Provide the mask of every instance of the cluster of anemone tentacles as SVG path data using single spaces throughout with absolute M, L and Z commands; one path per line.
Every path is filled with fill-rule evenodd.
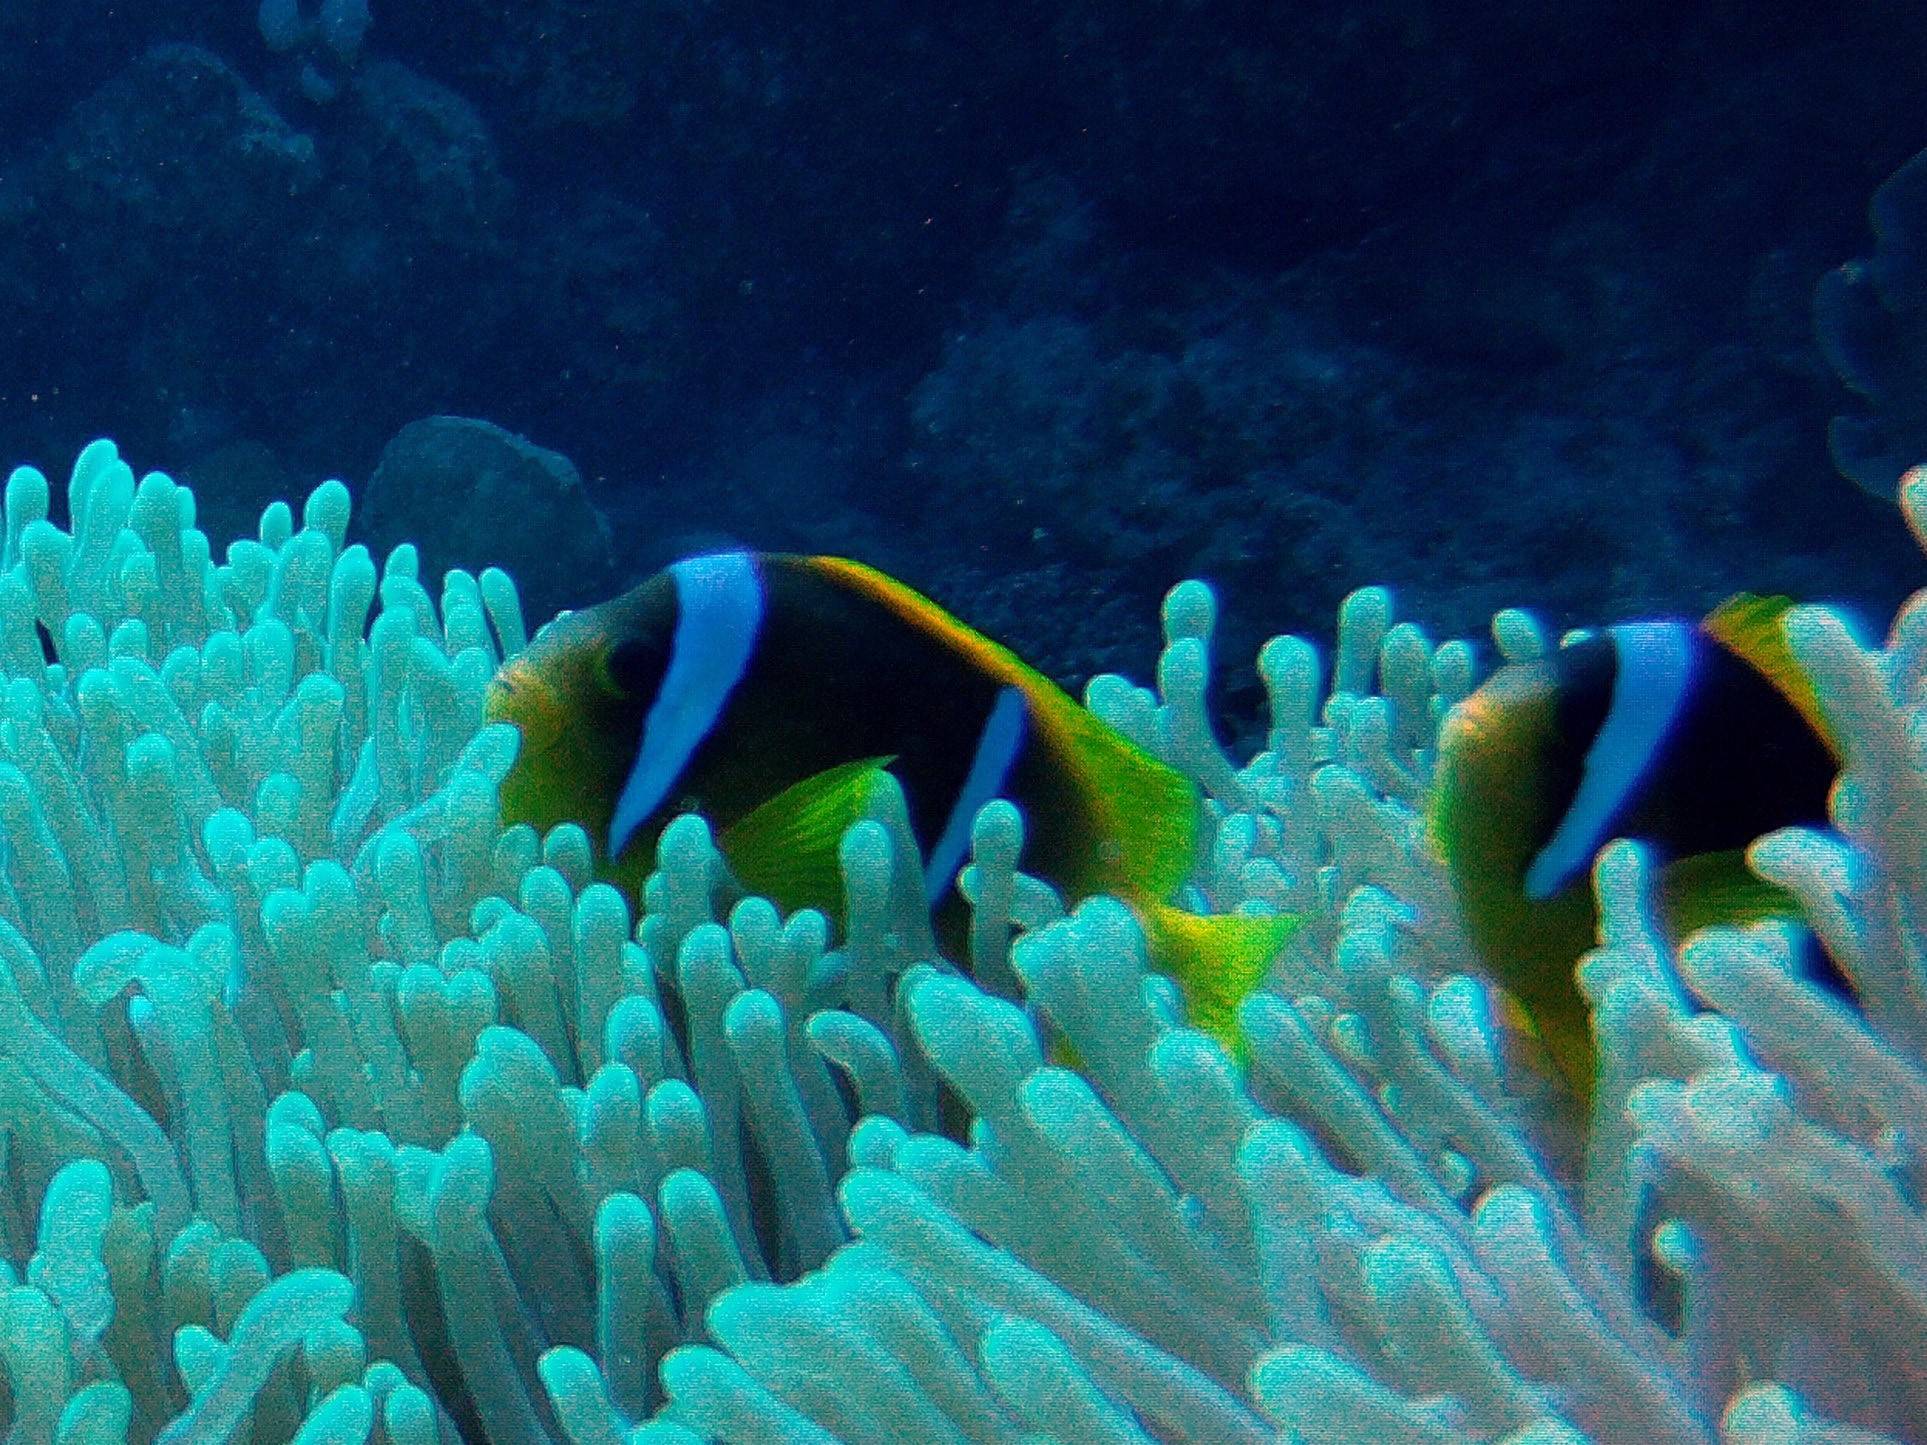
M 1758 869 L 1793 891 L 1859 1000 L 1851 1009 L 1801 980 L 1791 928 L 1708 932 L 1674 951 L 1650 925 L 1645 860 L 1622 844 L 1599 861 L 1604 944 L 1582 967 L 1603 1061 L 1589 1134 L 1479 979 L 1420 817 L 1438 719 L 1475 681 L 1471 648 L 1433 645 L 1371 589 L 1346 603 L 1329 680 L 1309 644 L 1280 638 L 1259 656 L 1274 715 L 1265 751 L 1241 765 L 1218 750 L 1206 718 L 1212 598 L 1194 583 L 1172 593 L 1156 692 L 1100 678 L 1089 703 L 1200 783 L 1210 839 L 1187 905 L 1303 912 L 1309 921 L 1242 1015 L 1246 1059 L 1187 1027 L 1123 907 L 1093 899 L 1070 913 L 1022 868 L 1022 820 L 1004 804 L 978 817 L 965 887 L 974 909 L 966 971 L 937 959 L 901 798 L 885 788 L 843 844 L 848 934 L 735 893 L 699 819 L 670 827 L 638 921 L 594 872 L 585 834 L 499 826 L 495 799 L 517 740 L 479 722 L 488 677 L 525 636 L 509 579 L 451 573 L 433 598 L 405 547 L 381 565 L 347 542 L 348 494 L 333 482 L 214 559 L 184 488 L 132 472 L 100 442 L 73 469 L 67 531 L 50 524 L 46 479 L 22 468 L 6 484 L 0 615 L 0 1416 L 22 1444 L 665 1445 L 669 1442 L 1648 1441 L 1783 1445 L 1927 1439 L 1927 1242 L 1918 1121 L 1927 1118 L 1927 601 L 1869 649 L 1825 610 L 1797 612 L 1789 633 L 1847 750 L 1832 832 L 1779 834 L 1755 847 Z M 1525 616 L 1494 627 L 1507 657 L 1547 645 Z M 1908 483 L 1908 517 L 1927 524 L 1927 482 Z

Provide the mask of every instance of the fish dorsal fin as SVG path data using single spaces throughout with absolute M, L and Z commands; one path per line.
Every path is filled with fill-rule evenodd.
M 894 758 L 884 755 L 841 764 L 807 777 L 776 794 L 723 831 L 717 843 L 733 874 L 748 890 L 769 898 L 786 910 L 813 907 L 834 918 L 842 914 L 843 884 L 839 851 L 844 833 L 867 816 L 871 787 Z
M 1795 604 L 1791 597 L 1741 592 L 1721 603 L 1701 624 L 1706 634 L 1764 676 L 1794 706 L 1837 759 L 1840 755 L 1839 745 L 1824 716 L 1810 678 L 1796 660 L 1785 637 L 1784 620 Z
M 937 639 L 947 647 L 970 658 L 984 672 L 1015 683 L 1019 675 L 1042 678 L 1009 650 L 961 621 L 915 589 L 866 564 L 839 557 L 813 556 L 800 559 L 803 568 L 885 608 L 916 630 Z
M 1246 1050 L 1236 1020 L 1238 1007 L 1264 980 L 1277 956 L 1302 924 L 1298 915 L 1199 915 L 1166 904 L 1143 905 L 1139 911 L 1154 966 L 1172 975 L 1183 991 L 1191 1024 L 1217 1038 L 1239 1059 Z

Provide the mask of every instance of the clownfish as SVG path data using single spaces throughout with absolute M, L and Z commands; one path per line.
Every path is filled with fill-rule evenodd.
M 1452 712 L 1443 725 L 1429 813 L 1430 834 L 1451 875 L 1472 941 L 1540 1038 L 1579 1102 L 1590 1105 L 1595 1063 L 1588 1009 L 1575 981 L 1575 966 L 1598 939 L 1591 870 L 1596 851 L 1615 837 L 1637 838 L 1657 851 L 1659 921 L 1674 939 L 1710 924 L 1799 916 L 1792 897 L 1749 871 L 1743 852 L 1755 838 L 1784 826 L 1822 826 L 1840 755 L 1813 691 L 1785 643 L 1782 625 L 1790 600 L 1740 594 L 1697 623 L 1677 619 L 1628 622 L 1585 636 L 1535 661 L 1505 666 Z
M 1180 983 L 1192 1021 L 1238 1049 L 1234 1013 L 1298 926 L 1295 917 L 1198 916 L 1171 905 L 1195 865 L 1201 800 L 1193 783 L 1110 728 L 1019 658 L 902 583 L 857 562 L 829 557 L 729 551 L 687 558 L 612 601 L 557 617 L 498 671 L 487 696 L 487 717 L 519 726 L 523 746 L 501 789 L 503 820 L 547 827 L 578 821 L 599 845 L 601 874 L 637 902 L 663 827 L 684 811 L 704 816 L 736 881 L 789 909 L 812 907 L 837 920 L 843 899 L 836 854 L 845 828 L 865 815 L 870 786 L 885 768 L 899 781 L 924 858 L 926 899 L 951 936 L 964 905 L 954 890 L 978 809 L 1000 796 L 1018 805 L 1026 821 L 1025 867 L 1072 901 L 1111 893 L 1135 909 L 1156 964 Z

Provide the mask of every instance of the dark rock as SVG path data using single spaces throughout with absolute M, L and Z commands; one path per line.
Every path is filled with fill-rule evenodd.
M 575 466 L 568 459 L 484 420 L 437 415 L 408 424 L 390 441 L 361 495 L 358 534 L 380 558 L 402 542 L 414 542 L 421 554 L 421 574 L 433 595 L 445 570 L 501 567 L 515 577 L 531 629 L 559 609 L 601 602 L 613 589 L 616 579 L 612 539 L 607 520 L 589 500 Z
M 464 251 L 488 247 L 511 196 L 500 170 L 492 138 L 478 111 L 456 92 L 393 61 L 376 61 L 357 71 L 348 108 L 356 134 L 342 161 L 342 174 L 365 204 L 388 216 L 399 214 L 409 218 L 408 232 L 435 245 Z
M 254 5 L 210 6 L 198 0 L 153 0 L 131 7 L 122 0 L 8 0 L 0 6 L 0 154 L 5 154 L 67 112 L 71 106 L 99 88 L 101 77 L 114 75 L 158 43 L 188 42 L 215 53 L 232 54 L 256 38 Z
M 110 81 L 77 110 L 57 143 L 57 159 L 45 168 L 41 200 L 60 227 L 64 261 L 84 283 L 83 301 L 93 310 L 119 310 L 191 275 L 202 283 L 243 281 L 270 264 L 274 250 L 323 172 L 313 139 L 290 124 L 216 54 L 183 44 L 156 47 Z

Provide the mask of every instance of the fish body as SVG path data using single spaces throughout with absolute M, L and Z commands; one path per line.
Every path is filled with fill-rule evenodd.
M 1788 600 L 1741 595 L 1698 623 L 1674 618 L 1621 624 L 1570 643 L 1544 658 L 1503 668 L 1447 717 L 1428 818 L 1435 845 L 1449 867 L 1471 937 L 1495 975 L 1522 1008 L 1579 1099 L 1590 1100 L 1594 1066 L 1590 1021 L 1573 969 L 1598 936 L 1590 866 L 1599 848 L 1616 837 L 1639 838 L 1658 852 L 1661 921 L 1675 937 L 1709 924 L 1797 914 L 1791 899 L 1747 870 L 1743 851 L 1754 839 L 1783 826 L 1825 824 L 1827 797 L 1839 764 L 1826 723 L 1780 632 Z
M 524 747 L 501 792 L 505 818 L 545 829 L 568 819 L 583 824 L 600 845 L 605 876 L 637 899 L 663 826 L 682 811 L 704 815 L 738 879 L 786 907 L 841 912 L 835 850 L 847 825 L 862 815 L 867 778 L 885 766 L 898 779 L 926 861 L 925 894 L 940 917 L 962 909 L 953 889 L 977 810 L 997 796 L 1016 802 L 1026 816 L 1026 867 L 1072 899 L 1111 893 L 1137 908 L 1151 938 L 1192 940 L 1156 960 L 1177 976 L 1202 1023 L 1224 1036 L 1233 1010 L 1289 935 L 1291 919 L 1204 920 L 1204 929 L 1182 927 L 1164 913 L 1194 866 L 1200 801 L 1190 781 L 1130 743 L 1010 652 L 893 578 L 847 559 L 733 551 L 688 558 L 612 602 L 557 618 L 499 672 L 488 697 L 488 717 L 518 724 Z

